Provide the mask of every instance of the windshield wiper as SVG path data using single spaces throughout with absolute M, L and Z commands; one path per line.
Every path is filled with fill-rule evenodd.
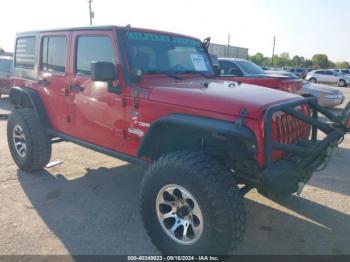
M 181 80 L 184 79 L 176 75 L 176 73 L 172 73 L 167 71 L 154 70 L 151 70 L 143 73 L 146 74 L 163 74 L 178 80 Z
M 215 77 L 216 76 L 206 74 L 200 71 L 186 70 L 188 71 L 181 71 L 176 73 L 181 74 L 199 74 L 204 77 L 208 79 L 214 79 Z

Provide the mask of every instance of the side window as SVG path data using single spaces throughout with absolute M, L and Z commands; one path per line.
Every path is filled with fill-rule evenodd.
M 223 71 L 224 69 L 224 75 L 233 75 L 242 76 L 242 73 L 239 67 L 233 63 L 232 62 L 224 61 L 219 61 L 220 66 Z
M 79 75 L 87 75 L 87 76 L 91 74 L 91 62 L 95 61 L 98 62 L 112 62 L 115 66 L 115 60 L 113 51 L 112 40 L 107 36 L 80 36 L 77 41 L 76 66 L 76 73 Z
M 30 36 L 32 37 L 21 37 L 17 38 L 15 52 L 15 67 L 17 68 L 32 69 L 34 68 L 35 58 L 35 40 L 36 40 L 34 36 Z
M 65 71 L 67 47 L 67 41 L 65 36 L 55 36 L 51 37 L 43 37 L 42 48 L 41 64 L 43 70 L 51 71 L 60 72 L 64 73 Z

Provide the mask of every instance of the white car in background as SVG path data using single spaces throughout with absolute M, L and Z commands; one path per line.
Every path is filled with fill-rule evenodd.
M 337 71 L 335 72 L 348 75 L 350 75 L 350 69 L 333 69 L 333 71 Z
M 328 70 L 318 69 L 320 70 L 314 70 L 312 71 L 306 76 L 306 80 L 312 83 L 323 83 L 336 85 L 340 87 L 345 87 L 349 85 L 350 83 L 350 75 L 347 75 L 339 73 L 333 70 Z
M 343 103 L 345 99 L 345 97 L 341 91 L 335 88 L 326 85 L 313 83 L 303 80 L 301 92 L 302 97 L 315 97 L 320 105 L 324 107 L 334 107 L 339 105 Z M 280 71 L 276 72 L 273 73 L 275 73 L 291 77 L 296 77 L 298 76 L 294 74 L 286 71 Z M 269 73 L 273 71 L 268 71 Z

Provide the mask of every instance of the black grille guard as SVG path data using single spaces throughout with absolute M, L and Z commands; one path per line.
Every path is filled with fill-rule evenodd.
M 326 151 L 329 146 L 336 146 L 346 133 L 350 131 L 350 129 L 345 126 L 350 116 L 350 101 L 340 115 L 337 115 L 319 105 L 316 98 L 306 98 L 304 99 L 300 99 L 285 103 L 270 106 L 266 111 L 264 117 L 264 155 L 266 166 L 267 168 L 274 166 L 273 155 L 273 151 L 276 150 L 303 156 L 303 160 L 297 164 L 299 168 L 306 167 L 316 160 L 321 152 Z M 283 112 L 311 125 L 311 141 L 313 145 L 312 147 L 307 147 L 297 144 L 283 144 L 273 141 L 272 134 L 272 122 L 273 114 L 277 112 Z M 295 110 L 296 106 L 308 105 L 312 111 L 311 116 L 307 116 Z M 324 123 L 318 120 L 319 113 L 320 113 L 330 120 L 333 123 Z M 319 141 L 317 139 L 318 130 L 322 131 L 327 135 L 323 140 Z

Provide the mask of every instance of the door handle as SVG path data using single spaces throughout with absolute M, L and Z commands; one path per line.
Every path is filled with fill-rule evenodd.
M 42 80 L 38 80 L 38 84 L 43 86 L 46 87 L 51 83 L 49 81 L 45 79 L 40 79 Z
M 70 86 L 68 87 L 69 91 L 75 92 L 78 93 L 84 91 L 84 88 L 80 86 L 78 86 L 72 85 L 74 86 Z

